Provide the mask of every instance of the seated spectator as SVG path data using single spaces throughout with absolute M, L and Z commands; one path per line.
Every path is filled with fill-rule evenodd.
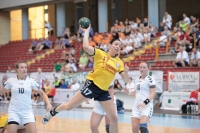
M 144 27 L 148 27 L 149 26 L 149 22 L 147 18 L 144 18 L 144 23 L 143 21 Z
M 93 68 L 94 61 L 94 57 L 90 57 L 89 60 L 88 66 L 89 68 Z
M 141 40 L 137 35 L 135 32 L 133 39 L 133 48 L 136 49 L 140 48 L 141 46 Z
M 199 68 L 200 66 L 200 52 L 197 52 L 196 48 L 193 48 L 192 51 L 190 63 L 190 67 L 194 67 L 192 66 L 197 65 Z
M 115 78 L 114 83 L 114 89 L 117 90 L 122 90 L 122 87 L 117 78 L 116 80 Z
M 108 46 L 110 41 L 107 35 L 106 34 L 103 38 L 102 43 Z
M 59 64 L 60 63 L 56 61 L 54 65 L 54 71 L 56 72 L 60 72 L 61 70 L 62 66 L 63 65 Z
M 70 59 L 69 55 L 67 51 L 63 51 L 61 55 L 61 59 L 64 59 L 66 63 L 69 63 L 69 59 Z
M 59 88 L 60 86 L 60 79 L 59 81 L 58 77 L 54 77 L 54 81 L 53 84 L 55 88 Z
M 103 36 L 99 34 L 96 32 L 95 31 L 95 36 L 93 38 L 95 43 L 99 46 L 100 46 L 101 42 L 102 42 Z
M 75 55 L 75 49 L 73 45 L 70 49 L 70 53 L 71 55 Z
M 66 72 L 72 73 L 77 72 L 77 68 L 73 59 L 70 59 L 70 62 L 67 64 L 66 65 L 64 69 L 65 73 Z
M 94 41 L 93 42 L 91 37 L 90 36 L 89 39 L 89 45 L 93 47 L 96 47 L 96 43 Z
M 140 39 L 140 42 L 144 42 L 144 37 L 143 36 L 139 31 L 139 30 L 138 28 L 135 32 L 135 34 L 138 36 L 136 37 Z
M 180 47 L 180 51 L 177 55 L 176 60 L 174 62 L 174 66 L 177 67 L 177 66 L 180 67 L 185 67 L 189 65 L 189 60 L 188 53 L 182 48 L 184 47 Z
M 181 32 L 180 30 L 181 36 L 180 34 L 179 38 L 176 43 L 181 44 L 179 45 L 184 45 L 186 47 L 186 51 L 189 52 L 191 52 L 193 46 L 192 45 L 190 42 L 190 39 L 188 35 L 182 30 Z
M 181 34 L 178 30 L 177 26 L 176 28 L 175 26 L 173 30 L 174 34 L 169 37 L 169 43 L 170 45 L 172 41 L 176 41 L 179 37 Z
M 195 31 L 196 33 L 196 27 L 198 23 L 197 24 L 197 20 L 194 16 L 190 16 L 191 22 L 189 26 L 189 30 L 190 28 L 188 35 L 193 34 Z
M 144 29 L 143 33 L 144 41 L 144 42 L 146 46 L 149 41 L 150 43 L 151 37 L 151 36 L 147 29 Z
M 68 87 L 68 83 L 67 85 L 64 79 L 61 79 L 61 84 L 59 88 L 63 89 L 67 89 Z
M 196 113 L 200 115 L 200 98 L 199 100 L 198 95 L 200 92 L 200 88 L 196 90 L 191 92 L 190 97 L 190 99 L 186 102 L 191 102 L 192 101 L 198 104 L 198 113 Z
M 70 29 L 68 28 L 66 28 L 64 32 L 64 38 L 66 39 L 70 39 L 71 35 L 70 36 L 71 32 L 70 34 Z
M 185 32 L 187 28 L 187 23 L 183 20 L 181 21 L 179 21 L 179 27 Z
M 60 37 L 64 37 L 65 33 L 65 28 L 63 26 L 62 30 L 61 35 Z
M 62 48 L 65 49 L 68 47 L 70 47 L 70 44 L 68 40 L 69 39 L 63 38 L 62 44 Z
M 79 60 L 79 66 L 83 71 L 87 65 L 88 61 L 88 58 L 86 53 L 83 53 Z
M 48 39 L 50 38 L 46 38 L 46 39 L 43 44 L 40 45 L 39 50 L 41 50 L 50 49 L 52 46 L 52 42 Z
M 164 32 L 163 30 L 164 35 L 169 36 L 171 33 L 167 26 L 164 26 Z
M 70 87 L 71 90 L 79 90 L 80 88 L 80 84 L 76 82 L 78 81 L 75 79 L 73 79 L 73 82 Z
M 199 50 L 197 51 L 200 51 L 200 32 L 199 27 L 197 27 L 196 38 L 196 44 Z
M 190 20 L 185 13 L 184 15 L 183 13 L 183 20 L 185 24 L 186 22 L 186 25 L 190 25 Z
M 131 21 L 131 28 L 134 29 L 138 28 L 137 22 L 136 24 L 134 21 Z
M 162 47 L 166 46 L 167 38 L 166 34 L 165 36 L 164 33 L 165 32 L 161 32 L 161 37 L 160 35 L 159 41 L 159 43 L 160 41 L 159 46 Z
M 130 52 L 133 51 L 134 48 L 133 47 L 132 43 L 129 44 L 125 46 L 124 44 L 123 50 L 120 51 L 120 54 L 125 55 L 126 55 Z
M 92 27 L 90 27 L 90 29 L 89 36 L 92 37 L 94 36 L 94 31 Z
M 5 72 L 10 73 L 14 73 L 16 71 L 14 70 L 9 66 L 7 71 Z
M 129 77 L 128 83 L 126 85 L 124 89 L 127 93 L 130 93 L 128 94 L 134 96 L 135 95 L 135 91 L 136 91 L 134 82 L 133 82 L 131 77 Z
M 27 50 L 31 53 L 35 53 L 33 52 L 37 51 L 37 44 L 38 44 L 35 39 L 33 39 L 29 50 Z
M 164 31 L 164 26 L 163 22 L 160 22 L 160 24 L 158 28 L 158 32 L 160 32 Z
M 61 37 L 57 39 L 55 44 L 55 48 L 58 49 L 62 49 L 62 47 L 63 37 Z
M 149 27 L 151 35 L 151 37 L 155 37 L 157 32 L 157 29 L 154 27 L 153 26 L 151 22 L 149 25 Z

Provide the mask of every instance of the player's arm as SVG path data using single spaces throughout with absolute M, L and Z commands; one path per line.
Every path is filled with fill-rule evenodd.
M 155 95 L 156 85 L 155 80 L 153 78 L 149 78 L 149 82 L 150 92 L 150 96 L 149 94 L 148 98 L 150 102 L 154 97 Z
M 44 91 L 40 88 L 40 89 L 37 90 L 37 91 L 40 95 L 40 97 L 41 95 L 44 100 L 46 104 L 47 108 L 48 111 L 50 108 L 51 110 L 52 106 L 48 98 L 48 97 Z
M 86 29 L 81 28 L 81 25 L 80 27 L 84 32 L 83 43 L 83 47 L 84 51 L 91 55 L 94 55 L 95 52 L 93 47 L 89 45 L 88 39 L 89 37 L 90 27 L 92 26 L 90 26 Z
M 123 70 L 120 74 L 122 78 L 126 85 L 128 82 L 129 78 L 128 74 L 129 68 L 126 64 L 124 71 Z

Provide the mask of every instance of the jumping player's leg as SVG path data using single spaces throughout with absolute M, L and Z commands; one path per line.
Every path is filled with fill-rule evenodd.
M 92 133 L 99 133 L 98 128 L 101 121 L 104 116 L 105 115 L 96 114 L 98 113 L 93 112 L 91 116 L 90 122 L 90 126 Z
M 75 96 L 67 103 L 63 103 L 57 107 L 56 107 L 52 109 L 46 113 L 45 117 L 44 117 L 42 122 L 44 123 L 42 124 L 46 124 L 53 116 L 55 116 L 58 112 L 66 110 L 70 110 L 77 107 L 78 106 L 82 103 L 88 99 L 82 95 L 80 91 L 78 92 L 77 92 Z
M 113 100 L 109 100 L 105 101 L 99 101 L 100 104 L 102 108 L 103 108 L 107 115 L 110 121 L 110 130 L 109 128 L 110 132 L 111 133 L 118 133 L 118 120 L 117 116 L 113 102 Z
M 16 124 L 8 124 L 7 129 L 7 133 L 17 133 L 18 127 L 19 126 L 16 122 Z

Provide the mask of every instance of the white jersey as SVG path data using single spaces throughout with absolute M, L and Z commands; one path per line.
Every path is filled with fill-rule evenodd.
M 4 83 L 4 88 L 8 90 L 8 89 L 12 89 L 11 90 L 12 95 L 8 110 L 8 112 L 15 112 L 28 111 L 32 110 L 32 104 L 31 97 L 32 89 L 36 90 L 36 92 L 39 88 L 39 86 L 34 79 L 27 77 L 23 80 L 20 80 L 16 77 L 6 80 L 8 81 Z
M 137 107 L 138 105 L 138 104 L 142 103 L 149 97 L 150 93 L 150 88 L 155 88 L 156 83 L 155 82 L 154 78 L 150 76 L 146 76 L 144 79 L 140 79 L 140 77 L 135 80 L 135 87 L 136 91 L 135 98 L 134 107 Z M 153 100 L 151 100 L 149 104 L 147 105 L 149 105 L 153 104 Z

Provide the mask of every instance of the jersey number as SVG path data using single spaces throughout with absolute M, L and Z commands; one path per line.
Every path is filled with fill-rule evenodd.
M 24 88 L 19 88 L 19 94 L 23 94 L 24 92 Z
M 86 88 L 83 90 L 82 91 L 86 96 L 90 94 L 92 94 L 92 92 L 93 91 L 89 90 L 89 88 Z

